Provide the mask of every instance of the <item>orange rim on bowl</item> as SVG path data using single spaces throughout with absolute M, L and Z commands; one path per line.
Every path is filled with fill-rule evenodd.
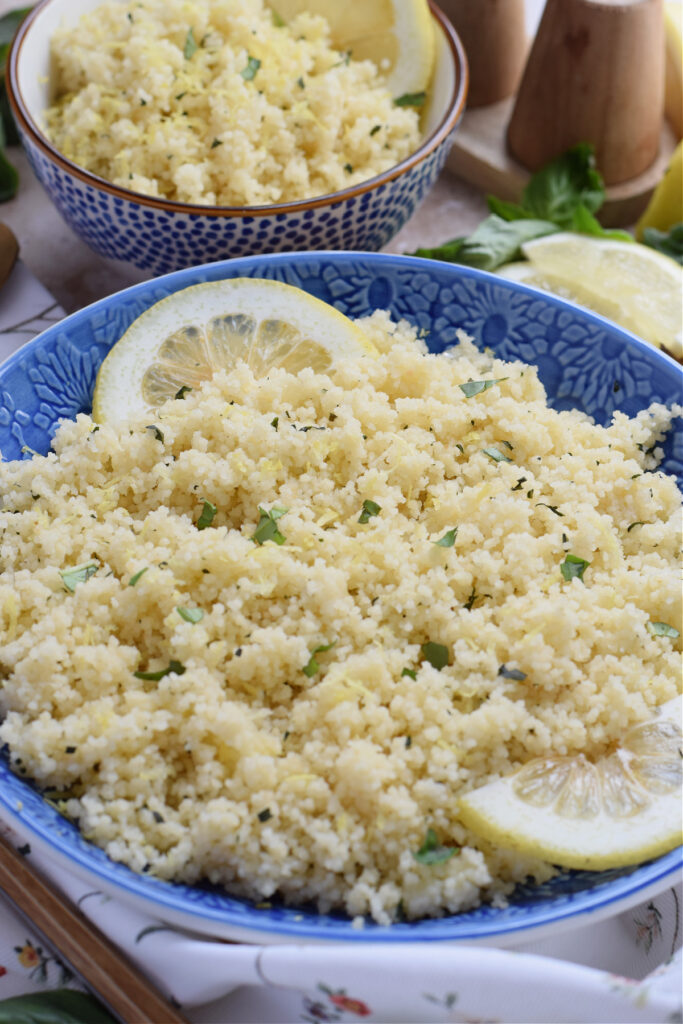
M 11 110 L 19 126 L 47 156 L 67 172 L 87 184 L 125 200 L 132 200 L 141 205 L 173 212 L 218 217 L 254 217 L 300 211 L 335 204 L 364 193 L 395 179 L 431 154 L 454 130 L 464 112 L 469 78 L 467 59 L 460 39 L 449 21 L 432 0 L 428 0 L 432 16 L 441 29 L 452 58 L 454 67 L 454 81 L 452 93 L 444 115 L 438 125 L 413 154 L 385 172 L 349 188 L 303 200 L 271 205 L 247 206 L 208 206 L 152 197 L 120 187 L 82 168 L 61 154 L 46 137 L 30 114 L 19 85 L 18 64 L 32 25 L 36 18 L 53 0 L 41 0 L 24 19 L 12 42 L 7 63 L 7 91 Z

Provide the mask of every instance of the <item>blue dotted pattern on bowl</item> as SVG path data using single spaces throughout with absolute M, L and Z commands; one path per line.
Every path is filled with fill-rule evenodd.
M 455 128 L 430 154 L 388 182 L 319 207 L 245 216 L 209 216 L 200 212 L 191 214 L 158 208 L 112 194 L 83 181 L 51 160 L 26 132 L 21 138 L 33 169 L 66 222 L 93 249 L 104 257 L 122 260 L 157 275 L 213 260 L 266 252 L 337 249 L 378 251 L 398 232 L 428 192 L 441 171 L 454 137 Z
M 24 447 L 46 453 L 58 419 L 88 410 L 97 369 L 109 348 L 138 315 L 158 300 L 187 285 L 237 276 L 267 277 L 301 287 L 355 318 L 382 307 L 427 331 L 430 350 L 439 351 L 455 342 L 459 327 L 506 359 L 520 359 L 537 365 L 551 403 L 557 408 L 579 408 L 606 424 L 615 410 L 633 414 L 655 401 L 668 404 L 682 399 L 683 373 L 674 362 L 607 321 L 524 286 L 471 269 L 398 256 L 344 253 L 297 253 L 248 258 L 186 270 L 127 289 L 69 317 L 26 345 L 0 368 L 0 448 L 5 458 L 29 457 Z M 151 903 L 161 917 L 165 908 L 250 931 L 265 931 L 283 938 L 343 939 L 360 941 L 471 940 L 535 927 L 613 904 L 654 883 L 673 877 L 681 866 L 681 849 L 634 869 L 597 873 L 572 871 L 540 886 L 518 887 L 513 903 L 504 910 L 485 906 L 456 916 L 384 927 L 370 923 L 360 932 L 344 916 L 276 906 L 262 910 L 209 887 L 175 885 L 135 874 L 91 845 L 30 786 L 10 772 L 6 757 L 0 758 L 0 803 L 38 836 L 90 872 Z M 683 481 L 683 433 L 680 420 L 665 442 L 663 468 Z

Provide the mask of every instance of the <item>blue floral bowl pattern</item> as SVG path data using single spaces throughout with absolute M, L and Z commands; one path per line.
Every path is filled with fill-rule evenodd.
M 245 258 L 179 271 L 108 297 L 58 323 L 22 348 L 0 367 L 0 449 L 5 459 L 31 457 L 31 451 L 47 453 L 58 420 L 89 409 L 97 369 L 112 344 L 137 316 L 159 299 L 194 283 L 240 276 L 267 277 L 300 287 L 355 318 L 382 307 L 428 331 L 427 344 L 433 352 L 453 344 L 459 327 L 499 355 L 535 364 L 555 408 L 579 408 L 605 424 L 616 410 L 632 415 L 656 401 L 668 404 L 683 397 L 683 370 L 672 360 L 607 321 L 533 289 L 471 269 L 402 256 L 344 253 L 297 253 Z M 567 921 L 579 915 L 616 911 L 627 901 L 673 881 L 681 866 L 681 848 L 637 868 L 598 873 L 570 872 L 537 887 L 520 886 L 507 909 L 483 906 L 458 916 L 383 927 L 370 922 L 360 931 L 343 915 L 320 915 L 306 908 L 256 907 L 210 887 L 175 885 L 135 874 L 91 845 L 29 785 L 11 772 L 5 756 L 0 757 L 0 809 L 27 835 L 91 879 L 159 916 L 202 932 L 282 941 L 307 939 L 363 941 L 490 940 Z M 663 469 L 683 480 L 683 424 L 678 420 L 664 443 Z
M 8 93 L 19 133 L 33 170 L 66 222 L 91 248 L 104 257 L 121 260 L 156 275 L 214 260 L 267 252 L 338 249 L 379 251 L 401 228 L 433 185 L 443 166 L 464 108 L 467 85 L 467 62 L 459 40 L 445 17 L 433 7 L 437 43 L 437 65 L 423 139 L 419 149 L 399 164 L 376 177 L 343 191 L 309 200 L 258 207 L 206 207 L 147 197 L 113 185 L 73 164 L 52 146 L 40 128 L 42 100 L 35 87 L 34 72 L 45 75 L 47 65 L 48 23 L 59 11 L 59 0 L 44 0 L 20 28 L 8 61 Z M 37 49 L 45 53 L 45 69 L 35 55 Z

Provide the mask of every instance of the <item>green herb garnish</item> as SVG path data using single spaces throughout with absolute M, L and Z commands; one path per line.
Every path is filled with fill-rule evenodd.
M 565 558 L 564 562 L 561 563 L 560 568 L 563 578 L 567 581 L 577 578 L 583 580 L 583 575 L 586 569 L 591 563 L 584 559 L 570 553 L 568 553 Z
M 395 106 L 402 107 L 420 107 L 424 105 L 426 98 L 426 92 L 422 91 L 423 92 L 407 93 L 393 100 Z
M 134 574 L 130 579 L 128 583 L 128 586 L 134 587 L 144 574 L 148 571 L 149 567 L 144 567 Z
M 0 1024 L 59 1024 L 82 1024 L 86 1021 L 90 1024 L 116 1024 L 115 1018 L 91 995 L 69 989 L 62 988 L 48 991 L 41 991 L 0 1000 Z
M 180 662 L 176 660 L 170 660 L 169 665 L 164 669 L 148 672 L 137 671 L 132 674 L 137 678 L 148 681 L 158 681 L 170 674 L 176 674 L 180 676 L 184 674 L 186 670 L 185 666 Z
M 426 865 L 432 865 L 446 862 L 459 851 L 459 847 L 453 847 L 442 845 L 439 841 L 437 834 L 432 828 L 428 828 L 422 845 L 418 851 L 413 853 L 414 859 L 420 863 Z
M 157 440 L 164 445 L 164 436 L 161 430 L 155 425 L 148 425 L 145 429 L 152 432 L 156 440 Z
M 473 397 L 508 379 L 509 378 L 496 379 L 477 381 L 469 381 L 463 384 L 458 385 L 467 398 Z
M 196 524 L 197 530 L 203 530 L 210 527 L 217 512 L 217 507 L 211 502 L 206 499 L 201 499 L 203 503 L 203 508 L 199 518 Z
M 666 636 L 674 639 L 680 636 L 679 630 L 663 622 L 657 622 L 649 621 L 646 626 L 647 630 L 653 635 L 658 636 Z
M 305 82 L 302 76 L 297 79 L 297 84 L 301 90 L 305 88 Z
M 190 60 L 199 47 L 194 36 L 192 26 L 188 30 L 185 40 L 183 51 L 184 59 Z
M 493 461 L 498 463 L 501 462 L 513 462 L 510 458 L 495 447 L 491 446 L 480 450 Z
M 560 512 L 558 509 L 558 507 L 544 502 L 535 503 L 537 507 L 542 506 L 546 507 L 552 511 L 556 515 L 559 517 L 564 517 L 564 513 Z
M 378 125 L 373 126 L 369 133 L 371 137 L 378 133 L 381 129 L 382 126 L 378 124 Z
M 432 543 L 436 546 L 447 548 L 454 547 L 458 531 L 458 526 L 448 531 L 437 541 Z
M 277 11 L 271 9 L 271 16 L 273 25 L 280 28 L 285 26 L 285 22 L 283 18 L 279 15 Z
M 177 606 L 176 610 L 183 620 L 189 623 L 195 624 L 201 621 L 204 616 L 204 611 L 199 608 L 192 608 L 180 606 Z
M 173 397 L 177 400 L 183 400 L 187 394 L 193 390 L 191 386 L 186 385 L 182 385 Z
M 527 674 L 517 669 L 508 669 L 506 665 L 502 664 L 499 668 L 498 675 L 505 678 L 517 681 L 522 681 L 527 678 Z
M 401 671 L 401 677 L 408 677 L 416 681 L 417 675 L 417 671 L 413 670 L 406 667 Z
M 345 172 L 351 174 L 353 171 L 353 166 L 349 163 L 348 163 L 344 165 L 344 168 Z
M 669 228 L 668 232 L 661 231 L 653 227 L 644 228 L 643 239 L 644 244 L 660 252 L 683 265 L 683 223 L 678 223 Z
M 421 646 L 421 650 L 424 660 L 428 661 L 435 669 L 440 670 L 449 664 L 449 651 L 446 646 L 430 641 L 425 643 Z
M 631 523 L 627 528 L 627 533 L 631 531 L 634 528 L 641 525 L 645 525 L 647 524 L 643 521 L 638 521 Z
M 321 669 L 315 657 L 316 654 L 328 651 L 329 650 L 334 647 L 337 641 L 335 640 L 329 644 L 316 646 L 311 653 L 308 663 L 302 670 L 307 677 L 311 678 Z
M 250 81 L 253 80 L 261 65 L 261 61 L 258 59 L 248 55 L 247 64 L 240 72 L 241 77 L 246 81 Z
M 222 145 L 223 145 L 223 141 L 217 138 L 214 138 L 211 144 L 211 149 L 214 149 Z
M 260 514 L 260 518 L 255 531 L 251 539 L 261 546 L 268 541 L 273 541 L 279 545 L 284 544 L 286 539 L 283 534 L 279 531 L 277 524 L 277 520 L 284 516 L 288 510 L 274 507 L 267 511 L 259 505 L 258 510 Z
M 72 594 L 79 583 L 84 583 L 94 575 L 99 567 L 99 563 L 95 561 L 91 561 L 74 567 L 59 570 L 65 589 Z
M 257 817 L 260 822 L 266 822 L 273 816 L 269 808 L 265 808 L 257 814 Z
M 366 524 L 370 518 L 378 515 L 381 510 L 381 506 L 373 501 L 367 499 L 363 501 L 362 509 L 357 523 Z

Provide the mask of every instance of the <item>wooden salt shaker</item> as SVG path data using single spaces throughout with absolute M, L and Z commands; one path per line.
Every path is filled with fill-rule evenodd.
M 469 108 L 488 105 L 512 95 L 516 90 L 524 67 L 528 46 L 525 28 L 524 0 L 440 0 L 439 5 L 456 29 L 466 51 L 470 74 L 467 104 Z
M 659 147 L 664 101 L 664 32 L 661 0 L 548 0 L 517 95 L 507 132 L 508 149 L 527 169 L 534 170 L 582 140 L 595 144 L 596 163 L 607 185 L 626 181 L 644 172 L 655 160 Z

